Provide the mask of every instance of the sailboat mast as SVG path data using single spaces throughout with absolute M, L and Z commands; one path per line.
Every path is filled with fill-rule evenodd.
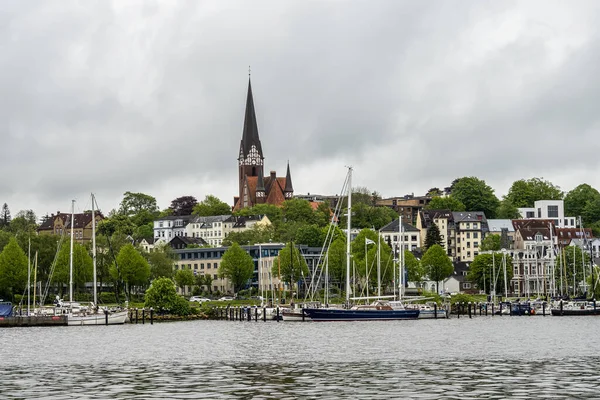
M 96 250 L 96 237 L 95 202 L 95 197 L 93 193 L 91 194 L 92 214 L 92 248 L 93 270 L 93 293 L 94 305 L 97 306 L 97 271 L 96 273 L 97 268 L 96 261 L 97 263 Z
M 377 269 L 378 289 L 378 296 L 380 299 L 381 295 L 381 264 L 380 253 L 380 249 L 381 235 L 379 230 L 378 232 L 377 255 Z
M 37 267 L 38 253 L 37 250 L 35 255 L 34 270 L 34 274 L 33 278 L 34 288 L 33 296 L 34 304 L 34 311 L 35 309 L 35 300 L 36 296 L 37 280 Z
M 402 216 L 399 216 L 399 251 L 398 255 L 399 267 L 399 299 L 403 299 L 402 298 L 404 283 L 403 259 L 404 248 L 403 239 Z
M 28 246 L 28 268 L 27 289 L 27 316 L 31 315 L 30 314 L 30 290 L 31 282 L 30 284 L 31 278 L 31 258 L 30 260 L 31 252 L 31 241 L 29 237 Z
M 69 271 L 69 301 L 72 302 L 73 300 L 73 257 L 74 235 L 74 208 L 75 200 L 72 200 L 71 217 L 70 243 Z
M 350 250 L 351 222 L 351 209 L 352 179 L 352 167 L 348 167 L 348 174 L 347 201 L 348 205 L 347 210 L 348 213 L 347 218 L 347 235 L 346 262 L 347 266 L 346 271 L 346 303 L 349 304 L 350 296 L 350 272 L 351 254 Z

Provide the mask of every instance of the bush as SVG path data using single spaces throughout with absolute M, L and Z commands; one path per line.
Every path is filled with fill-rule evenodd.
M 476 300 L 473 296 L 465 294 L 457 294 L 452 296 L 451 297 L 450 301 L 452 305 L 453 304 L 460 302 L 464 302 L 466 303 L 471 302 L 475 302 Z
M 180 316 L 185 316 L 190 315 L 191 311 L 189 301 L 185 298 L 181 296 L 177 296 L 171 309 L 171 314 L 177 315 Z

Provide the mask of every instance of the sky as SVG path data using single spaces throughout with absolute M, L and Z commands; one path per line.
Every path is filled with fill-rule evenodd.
M 68 211 L 74 198 L 76 213 L 90 208 L 91 191 L 105 214 L 118 206 L 125 191 L 152 194 L 164 210 L 177 196 L 192 195 L 200 201 L 210 193 L 231 205 L 238 189 L 237 159 L 242 131 L 249 67 L 266 169 L 283 176 L 289 159 L 295 194 L 339 194 L 349 165 L 354 167 L 353 183 L 386 196 L 423 195 L 430 187 L 446 187 L 457 177 L 476 176 L 486 181 L 500 198 L 515 180 L 540 176 L 567 191 L 584 182 L 599 189 L 600 67 L 600 2 L 508 1 L 169 1 L 5 1 L 0 5 L 0 204 L 7 203 L 14 217 L 19 210 L 32 209 L 39 215 Z

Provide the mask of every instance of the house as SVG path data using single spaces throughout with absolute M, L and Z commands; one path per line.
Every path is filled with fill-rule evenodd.
M 501 235 L 501 247 L 503 248 L 510 249 L 514 248 L 514 241 L 515 229 L 513 225 L 512 220 L 508 219 L 487 219 L 488 227 L 488 235 Z
M 148 253 L 153 251 L 155 247 L 155 242 L 154 238 L 142 238 L 138 243 L 139 247 L 145 252 Z
M 158 219 L 153 222 L 154 234 L 154 239 L 163 239 L 168 243 L 174 236 L 186 236 L 186 228 L 190 221 L 193 217 L 189 215 L 185 216 L 169 216 Z
M 526 219 L 539 219 L 552 220 L 555 226 L 561 228 L 577 228 L 577 218 L 573 217 L 565 217 L 564 212 L 564 200 L 539 200 L 534 202 L 534 207 L 522 208 L 518 208 L 521 218 Z
M 454 257 L 455 247 L 454 239 L 449 237 L 449 230 L 452 225 L 453 227 L 453 213 L 449 210 L 422 210 L 418 212 L 416 228 L 420 230 L 420 240 L 421 242 L 419 247 L 424 248 L 424 246 L 427 230 L 434 222 L 440 231 L 444 249 L 448 255 Z
M 220 246 L 226 235 L 224 228 L 225 221 L 231 218 L 231 215 L 219 215 L 217 216 L 210 216 L 192 217 L 186 227 L 186 236 L 194 238 L 201 238 L 208 244 L 212 246 Z
M 411 251 L 421 247 L 421 231 L 408 223 L 402 222 L 402 231 L 404 236 L 402 241 L 404 250 L 409 250 Z M 400 223 L 399 219 L 394 219 L 394 220 L 380 229 L 379 233 L 383 240 L 390 245 L 391 245 L 392 249 L 397 249 L 400 243 L 400 236 L 399 229 Z
M 432 198 L 431 196 L 419 196 L 415 197 L 414 194 L 408 194 L 402 197 L 395 197 L 377 200 L 376 205 L 379 206 L 391 208 L 403 217 L 403 221 L 413 225 L 417 223 L 418 214 L 428 205 Z
M 175 235 L 168 244 L 174 249 L 185 249 L 189 247 L 195 248 L 200 247 L 206 246 L 207 244 L 205 240 L 198 237 L 176 236 Z
M 467 211 L 463 212 L 452 212 L 452 219 L 453 223 L 449 227 L 449 242 L 455 245 L 453 250 L 450 246 L 451 253 L 457 262 L 472 262 L 479 253 L 480 249 L 480 244 L 489 230 L 486 217 L 484 213 L 480 211 Z
M 590 240 L 594 237 L 591 228 L 556 228 L 556 232 L 557 242 L 558 248 L 561 249 L 567 246 L 571 245 L 573 240 L 582 240 L 580 239 Z
M 53 214 L 44 221 L 37 230 L 38 234 L 70 235 L 71 231 L 71 221 L 73 216 L 73 236 L 75 242 L 82 243 L 86 243 L 91 241 L 92 237 L 92 212 L 87 212 L 75 214 L 66 214 L 59 211 L 55 214 Z M 95 211 L 96 228 L 104 218 L 100 211 Z

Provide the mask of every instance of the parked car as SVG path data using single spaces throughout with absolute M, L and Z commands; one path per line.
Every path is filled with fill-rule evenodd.
M 219 301 L 233 301 L 234 299 L 233 297 L 229 296 L 224 296 L 220 298 Z
M 190 297 L 189 301 L 193 302 L 197 302 L 201 303 L 209 301 L 211 301 L 210 299 L 197 296 L 194 296 Z

